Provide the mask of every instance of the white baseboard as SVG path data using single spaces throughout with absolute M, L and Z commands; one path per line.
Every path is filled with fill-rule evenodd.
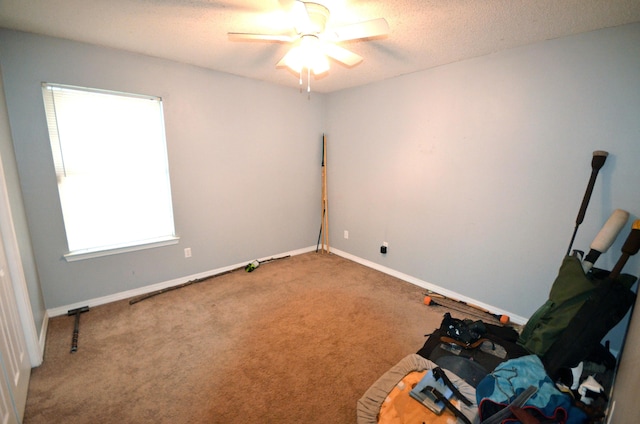
M 46 310 L 49 317 L 54 317 L 67 314 L 69 310 L 86 306 L 93 307 L 138 296 L 171 287 L 177 286 L 193 280 L 222 273 L 228 271 L 244 266 L 250 262 L 250 261 L 240 263 L 183 277 L 142 287 L 140 288 L 129 290 L 102 297 L 87 300 Z M 266 260 L 275 257 L 294 256 L 315 250 L 315 247 L 309 247 L 280 254 L 258 259 L 260 261 Z
M 48 318 L 64 315 L 70 310 L 86 306 L 93 307 L 146 294 L 159 290 L 183 284 L 192 280 L 222 273 L 245 265 L 249 262 L 244 262 L 171 280 L 154 284 L 139 288 L 117 293 L 103 297 L 95 298 L 47 310 L 40 338 L 41 346 L 43 350 Z M 463 302 L 471 303 L 485 309 L 489 310 L 498 315 L 508 315 L 514 324 L 525 324 L 527 319 L 496 307 L 475 300 L 463 295 L 378 264 L 344 252 L 338 249 L 331 248 L 332 253 L 423 288 Z M 316 250 L 316 246 L 308 247 L 259 259 L 261 261 L 275 257 L 294 256 L 310 252 Z
M 524 325 L 528 320 L 527 318 L 514 314 L 510 312 L 473 299 L 458 293 L 416 278 L 381 265 L 361 258 L 342 251 L 338 249 L 332 248 L 331 252 L 337 255 L 361 264 L 368 267 L 379 271 L 428 290 L 438 293 L 449 298 L 458 300 L 475 305 L 490 311 L 494 314 L 499 315 L 507 315 L 512 323 L 520 325 Z

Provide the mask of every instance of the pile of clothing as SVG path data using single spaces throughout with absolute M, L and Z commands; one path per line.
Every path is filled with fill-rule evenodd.
M 358 402 L 358 424 L 454 423 L 521 423 L 526 424 L 547 423 L 576 424 L 597 423 L 603 418 L 608 402 L 604 379 L 610 378 L 617 360 L 600 341 L 627 313 L 637 298 L 631 288 L 637 279 L 627 273 L 610 280 L 608 272 L 595 268 L 586 274 L 578 257 L 568 255 L 563 261 L 547 301 L 537 310 L 520 333 L 512 327 L 491 324 L 482 321 L 459 320 L 446 313 L 439 328 L 432 332 L 420 350 L 404 359 L 376 382 Z M 416 390 L 423 388 L 425 380 L 432 381 L 434 369 L 441 370 L 456 387 L 446 396 L 431 383 L 422 393 L 431 404 L 438 403 L 439 408 L 426 408 L 416 395 Z

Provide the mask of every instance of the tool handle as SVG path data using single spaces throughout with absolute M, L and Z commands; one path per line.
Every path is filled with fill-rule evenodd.
M 579 225 L 583 222 L 587 207 L 588 207 L 598 173 L 604 164 L 608 155 L 608 152 L 599 150 L 593 152 L 591 164 L 592 171 L 590 177 L 575 223 L 576 223 L 566 255 L 570 254 L 572 246 L 576 236 Z
M 70 351 L 70 353 L 74 353 L 77 351 L 78 347 L 78 342 L 79 332 L 74 330 L 72 338 L 72 343 Z
M 629 257 L 635 255 L 640 249 L 640 218 L 632 223 L 632 229 L 621 249 L 622 254 L 609 275 L 609 278 L 614 279 L 618 278 Z
M 80 316 L 81 312 L 78 310 L 75 315 L 74 331 L 73 332 L 72 337 L 72 341 L 70 353 L 73 353 L 77 351 L 78 347 L 79 330 L 79 326 Z

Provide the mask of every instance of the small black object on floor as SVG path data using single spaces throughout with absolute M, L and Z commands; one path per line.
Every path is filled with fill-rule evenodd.
M 73 309 L 68 311 L 68 316 L 75 315 L 74 330 L 73 331 L 71 348 L 70 353 L 74 353 L 77 351 L 78 347 L 79 330 L 80 316 L 82 313 L 90 311 L 88 306 L 84 306 L 79 308 Z

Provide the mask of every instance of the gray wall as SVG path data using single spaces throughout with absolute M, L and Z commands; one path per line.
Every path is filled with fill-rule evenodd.
M 610 152 L 574 246 L 584 250 L 614 208 L 628 209 L 636 220 L 640 212 L 640 192 L 631 184 L 640 178 L 640 24 L 635 24 L 540 43 L 328 95 L 313 94 L 310 101 L 294 90 L 166 61 L 73 42 L 6 31 L 0 32 L 0 57 L 15 151 L 36 262 L 47 309 L 66 305 L 316 244 L 319 220 L 319 186 L 320 134 L 326 131 L 329 142 L 329 192 L 331 247 L 527 318 L 543 303 L 565 252 L 589 176 L 592 151 L 602 149 Z M 41 81 L 55 82 L 159 95 L 164 98 L 171 174 L 179 245 L 71 263 L 62 260 L 66 247 L 40 92 Z M 626 232 L 597 264 L 610 269 L 618 257 Z M 634 256 L 624 271 L 638 275 L 640 262 Z M 379 245 L 387 240 L 390 253 L 379 255 Z M 193 248 L 192 259 L 183 259 L 183 247 Z M 351 232 L 348 240 L 341 238 L 344 230 Z
M 310 99 L 294 90 L 186 65 L 89 45 L 10 31 L 0 31 L 0 61 L 13 140 L 33 248 L 46 308 L 51 309 L 179 278 L 278 253 L 315 245 L 319 222 L 321 142 L 324 119 L 324 96 L 314 93 Z M 181 242 L 176 245 L 68 263 L 61 256 L 67 251 L 64 230 L 48 138 L 40 85 L 44 81 L 154 95 L 163 97 L 176 230 Z M 182 251 L 191 246 L 193 256 L 186 260 Z
M 614 209 L 627 209 L 632 215 L 628 227 L 597 265 L 609 269 L 615 264 L 632 221 L 640 216 L 640 191 L 634 184 L 640 181 L 640 23 L 549 41 L 473 59 L 329 95 L 327 103 L 327 132 L 331 141 L 330 200 L 332 247 L 527 318 L 545 301 L 569 242 L 590 174 L 593 150 L 605 150 L 611 153 L 598 178 L 585 219 L 573 247 L 588 251 L 591 241 Z M 640 272 L 638 256 L 629 261 L 624 271 L 637 276 Z M 379 246 L 385 241 L 390 244 L 387 256 L 380 255 Z M 349 230 L 349 240 L 343 239 L 343 230 Z

